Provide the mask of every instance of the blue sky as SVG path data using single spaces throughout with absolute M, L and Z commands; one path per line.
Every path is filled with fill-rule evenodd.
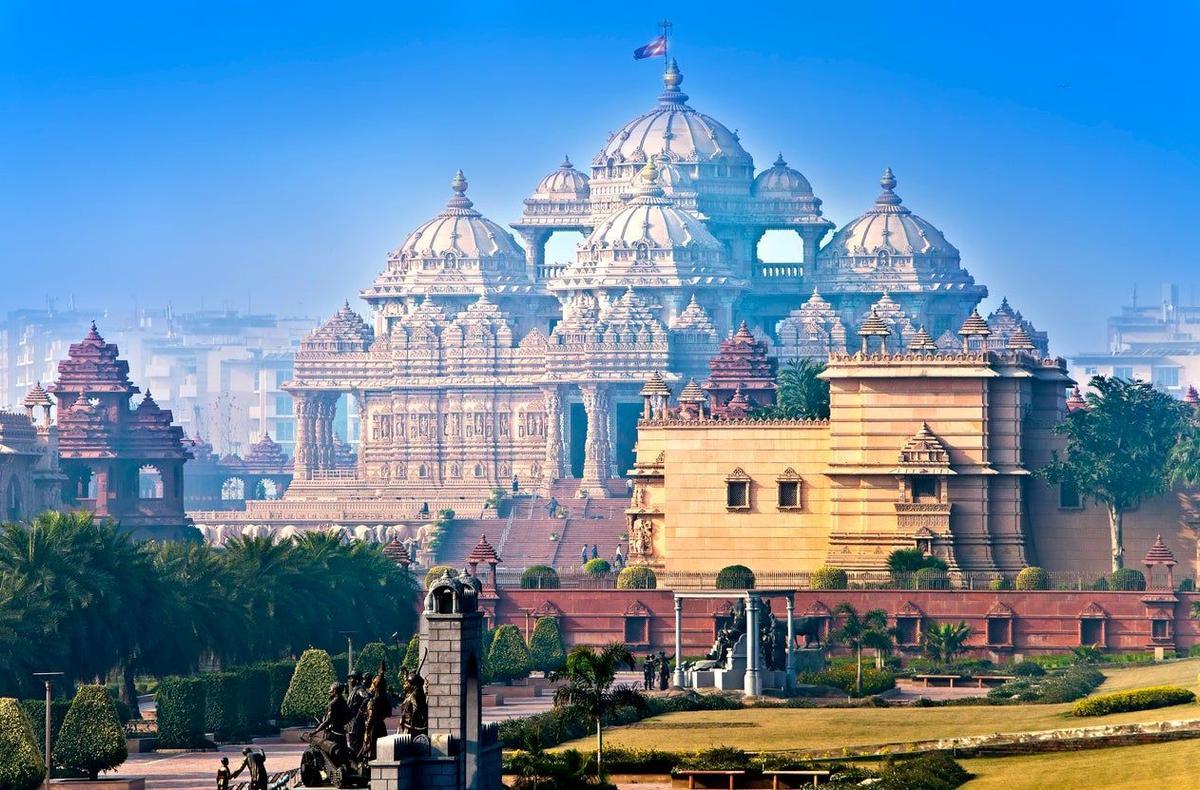
M 179 310 L 228 303 L 295 314 L 324 314 L 368 283 L 409 229 L 442 207 L 454 169 L 465 169 L 477 207 L 500 223 L 514 220 L 534 183 L 566 154 L 586 164 L 612 130 L 654 104 L 662 61 L 633 62 L 630 51 L 653 36 L 658 18 L 672 17 L 673 43 L 693 105 L 735 128 L 760 167 L 780 152 L 811 180 L 828 216 L 841 225 L 871 205 L 883 166 L 894 168 L 905 203 L 945 231 L 976 278 L 990 287 L 989 310 L 1003 294 L 1050 336 L 1059 354 L 1103 345 L 1103 319 L 1138 286 L 1143 299 L 1156 299 L 1160 282 L 1174 279 L 1188 296 L 1200 282 L 1195 244 L 1200 135 L 1194 34 L 1200 19 L 1197 4 L 1068 3 L 578 4 L 232 3 L 9 3 L 0 4 L 0 271 L 6 276 L 0 310 L 43 303 L 46 294 L 74 293 L 79 304 L 109 308 L 170 302 Z

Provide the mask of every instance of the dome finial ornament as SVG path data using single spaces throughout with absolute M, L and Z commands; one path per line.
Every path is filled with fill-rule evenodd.
M 777 157 L 773 165 L 775 167 L 786 167 L 787 164 L 783 157 L 781 151 Z
M 468 185 L 467 181 L 462 170 L 459 169 L 452 180 L 451 185 L 454 192 L 460 196 L 465 195 Z
M 880 180 L 880 184 L 883 190 L 876 201 L 877 205 L 899 206 L 902 201 L 900 197 L 895 194 L 894 190 L 897 184 L 897 180 L 890 167 L 886 167 Z
M 679 89 L 683 81 L 683 75 L 679 69 L 675 59 L 672 57 L 667 59 L 663 77 L 664 91 L 659 97 L 660 103 L 666 105 L 685 104 L 689 97 Z

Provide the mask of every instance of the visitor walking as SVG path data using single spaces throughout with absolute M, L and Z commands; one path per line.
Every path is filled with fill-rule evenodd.
M 593 543 L 591 551 L 591 559 L 599 559 L 598 545 Z
M 586 564 L 589 558 L 588 555 L 588 547 L 585 542 L 581 550 L 581 566 Z
M 620 544 L 618 544 L 614 556 L 614 563 L 618 570 L 623 569 L 625 564 L 625 561 Z

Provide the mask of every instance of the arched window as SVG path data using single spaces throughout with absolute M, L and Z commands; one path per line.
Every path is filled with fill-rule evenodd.
M 14 476 L 10 479 L 7 492 L 5 499 L 7 511 L 7 518 L 11 521 L 16 521 L 20 519 L 22 514 L 22 505 L 20 491 L 17 480 Z
M 279 486 L 273 479 L 265 478 L 258 481 L 255 490 L 255 498 L 262 500 L 275 500 L 279 498 Z
M 221 488 L 221 497 L 222 501 L 236 501 L 245 499 L 245 483 L 243 479 L 236 477 L 232 477 L 225 480 Z
M 140 499 L 162 499 L 164 490 L 161 471 L 153 465 L 144 465 L 139 470 L 138 482 Z

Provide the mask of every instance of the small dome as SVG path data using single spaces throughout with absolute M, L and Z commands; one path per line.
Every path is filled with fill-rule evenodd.
M 986 322 L 980 315 L 976 309 L 973 309 L 971 313 L 960 328 L 958 334 L 963 337 L 972 336 L 986 337 L 990 335 L 991 331 Z
M 723 162 L 733 164 L 751 164 L 751 157 L 741 146 L 737 135 L 715 119 L 697 111 L 687 104 L 688 96 L 679 89 L 683 76 L 673 58 L 668 60 L 664 78 L 664 88 L 656 108 L 631 120 L 612 135 L 593 161 L 594 165 L 603 165 L 610 159 L 617 163 L 644 162 L 650 157 L 665 156 L 673 161 L 694 162 Z
M 401 258 L 440 259 L 448 255 L 458 258 L 474 259 L 487 258 L 510 258 L 523 263 L 524 254 L 509 233 L 474 209 L 474 204 L 466 195 L 468 183 L 460 169 L 451 182 L 453 194 L 443 211 L 411 232 L 394 254 Z
M 573 166 L 568 157 L 564 157 L 562 164 L 555 170 L 546 175 L 538 184 L 534 191 L 533 198 L 551 200 L 586 200 L 589 196 L 589 178 Z
M 839 230 L 822 249 L 818 257 L 828 259 L 844 257 L 855 258 L 877 258 L 883 256 L 950 258 L 957 262 L 959 258 L 959 251 L 945 239 L 940 230 L 902 205 L 901 199 L 894 191 L 897 181 L 890 168 L 886 168 L 880 182 L 883 189 L 871 209 Z
M 814 194 L 810 183 L 801 173 L 789 167 L 780 154 L 772 167 L 762 172 L 755 178 L 752 189 L 754 196 L 765 199 L 783 199 L 799 197 L 811 198 Z
M 48 394 L 42 386 L 41 387 L 40 381 L 35 383 L 34 387 L 30 389 L 23 401 L 23 405 L 27 407 L 32 407 L 51 406 L 53 403 Z
M 723 246 L 696 215 L 675 206 L 670 199 L 665 197 L 656 165 L 648 162 L 638 175 L 635 194 L 626 207 L 603 222 L 584 243 L 584 246 L 632 246 L 642 244 L 661 249 L 688 247 L 694 245 L 714 250 L 723 250 Z

